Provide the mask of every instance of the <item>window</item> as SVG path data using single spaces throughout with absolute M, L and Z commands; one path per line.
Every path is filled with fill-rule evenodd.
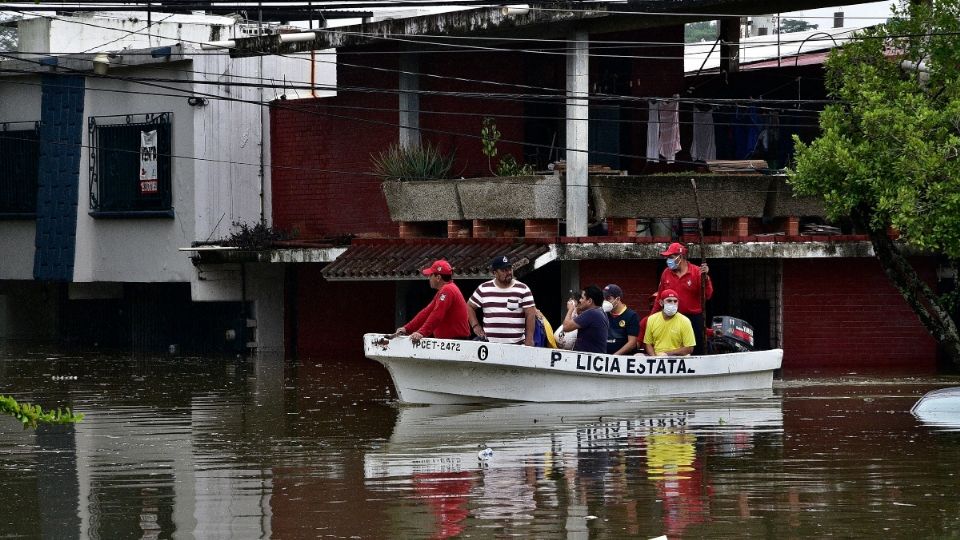
M 0 217 L 34 217 L 36 212 L 38 183 L 39 151 L 38 127 L 36 123 L 24 123 L 15 128 L 10 123 L 0 126 L 0 184 Z M 28 124 L 30 129 L 24 129 Z
M 90 213 L 95 217 L 173 217 L 171 177 L 171 129 L 172 113 L 154 113 L 150 114 L 97 117 L 89 117 L 90 163 Z

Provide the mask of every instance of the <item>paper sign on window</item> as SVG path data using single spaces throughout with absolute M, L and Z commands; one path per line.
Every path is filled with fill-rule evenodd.
M 158 193 L 158 170 L 157 141 L 158 135 L 156 130 L 141 133 L 140 158 L 140 164 L 139 185 L 141 194 L 154 194 Z

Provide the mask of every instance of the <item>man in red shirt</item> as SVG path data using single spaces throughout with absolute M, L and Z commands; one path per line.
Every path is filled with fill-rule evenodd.
M 714 292 L 712 281 L 708 274 L 709 268 L 705 261 L 700 267 L 687 261 L 687 249 L 683 244 L 674 242 L 661 255 L 666 257 L 667 267 L 662 273 L 658 290 L 658 295 L 661 299 L 663 291 L 670 289 L 675 290 L 679 298 L 679 312 L 687 316 L 691 321 L 697 341 L 693 354 L 698 355 L 704 354 L 704 320 L 703 315 L 704 311 L 701 301 L 701 279 L 705 280 L 705 299 L 710 299 Z M 655 303 L 650 313 L 654 313 L 660 309 L 659 303 Z
M 417 343 L 424 337 L 432 337 L 440 339 L 469 339 L 470 332 L 466 302 L 459 288 L 453 283 L 451 265 L 445 260 L 437 260 L 422 271 L 423 275 L 428 276 L 430 287 L 438 290 L 432 301 L 407 324 L 397 329 L 396 334 L 401 335 L 409 334 L 412 342 Z

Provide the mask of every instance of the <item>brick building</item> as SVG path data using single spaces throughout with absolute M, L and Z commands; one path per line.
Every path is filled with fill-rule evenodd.
M 289 265 L 286 283 L 286 339 L 288 355 L 358 357 L 363 332 L 391 330 L 431 297 L 417 269 L 439 255 L 453 261 L 465 296 L 486 276 L 484 257 L 494 253 L 528 253 L 519 259 L 516 272 L 534 289 L 539 307 L 556 322 L 568 289 L 616 281 L 627 293 L 627 304 L 641 309 L 664 267 L 658 252 L 674 238 L 690 243 L 694 262 L 699 257 L 698 236 L 680 220 L 696 216 L 688 172 L 701 166 L 683 149 L 674 161 L 644 157 L 649 121 L 647 103 L 684 93 L 681 20 L 654 23 L 613 15 L 527 13 L 509 16 L 506 10 L 480 9 L 467 15 L 419 17 L 415 24 L 390 21 L 288 43 L 262 38 L 236 44 L 240 55 L 258 51 L 291 52 L 338 46 L 338 93 L 334 97 L 275 103 L 271 115 L 274 226 L 298 231 L 300 245 L 274 255 L 279 261 L 335 261 Z M 699 176 L 706 231 L 705 245 L 718 292 L 707 312 L 742 317 L 756 326 L 759 347 L 784 347 L 786 372 L 812 369 L 936 371 L 937 346 L 884 275 L 865 236 L 838 227 L 829 237 L 805 226 L 823 223 L 817 201 L 794 198 L 782 175 L 724 174 Z M 456 154 L 455 172 L 466 180 L 385 183 L 372 174 L 371 157 L 393 143 L 412 144 L 423 140 Z M 498 148 L 541 170 L 565 157 L 565 169 L 530 179 L 476 178 L 490 175 L 478 136 L 484 117 L 493 117 L 504 138 Z M 487 37 L 481 44 L 496 51 L 467 51 L 367 37 L 417 35 Z M 566 45 L 566 54 L 532 54 L 508 38 L 532 37 Z M 309 257 L 310 247 L 348 234 L 353 240 L 348 247 Z M 682 149 L 689 148 L 691 110 L 681 101 L 679 128 Z M 931 283 L 937 282 L 937 257 L 918 256 L 913 261 Z M 582 46 L 587 42 L 599 48 L 590 56 Z M 734 75 L 735 66 L 721 64 L 721 72 Z M 589 119 L 576 116 L 577 109 L 589 111 Z

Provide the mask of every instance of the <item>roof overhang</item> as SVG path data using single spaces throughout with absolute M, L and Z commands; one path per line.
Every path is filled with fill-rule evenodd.
M 237 39 L 225 46 L 237 57 L 271 54 L 286 54 L 328 49 L 349 49 L 400 38 L 456 36 L 488 37 L 494 40 L 498 37 L 565 38 L 575 29 L 593 34 L 672 25 L 701 20 L 718 19 L 720 14 L 736 17 L 848 4 L 849 0 L 801 0 L 797 1 L 777 0 L 628 0 L 624 2 L 599 3 L 559 3 L 542 6 L 513 5 L 473 8 L 473 2 L 443 4 L 447 7 L 464 6 L 462 10 L 304 32 L 302 37 L 279 34 Z M 360 9 L 370 7 L 362 2 L 344 2 L 325 6 L 329 8 Z
M 522 276 L 556 259 L 556 246 L 545 242 L 537 242 L 514 239 L 422 239 L 412 240 L 394 239 L 396 240 L 361 241 L 352 245 L 334 262 L 321 270 L 324 278 L 331 281 L 400 281 L 423 280 L 422 269 L 439 259 L 446 259 L 454 269 L 454 277 L 460 279 L 487 279 L 491 277 L 489 263 L 495 257 L 504 255 L 512 259 L 515 275 Z

